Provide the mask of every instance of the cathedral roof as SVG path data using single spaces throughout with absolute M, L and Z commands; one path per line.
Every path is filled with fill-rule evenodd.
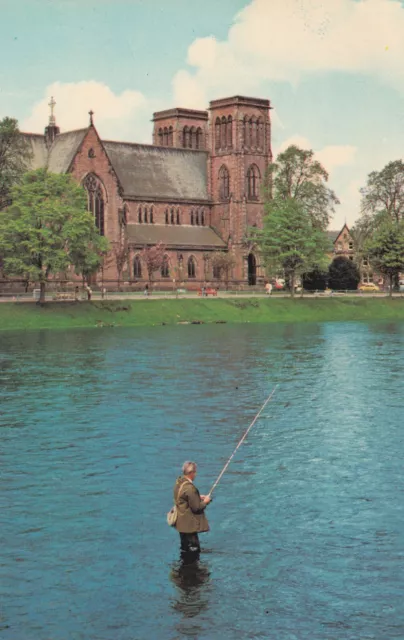
M 151 245 L 155 245 L 159 242 L 163 242 L 168 248 L 175 247 L 216 250 L 225 248 L 226 244 L 212 228 L 205 226 L 179 225 L 143 224 L 136 223 L 127 225 L 129 243 L 140 246 Z
M 88 129 L 87 128 L 58 134 L 49 149 L 46 144 L 46 140 L 44 135 L 28 133 L 23 134 L 30 146 L 32 151 L 31 168 L 33 170 L 46 167 L 50 172 L 57 173 L 63 173 L 67 172 L 74 157 Z
M 103 141 L 103 145 L 123 187 L 125 197 L 148 198 L 157 198 L 166 200 L 184 200 L 209 201 L 207 186 L 207 152 L 119 142 Z

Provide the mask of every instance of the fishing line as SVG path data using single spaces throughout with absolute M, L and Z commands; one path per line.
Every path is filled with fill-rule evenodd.
M 252 428 L 267 404 L 269 403 L 275 393 L 276 390 L 280 384 L 276 384 L 272 391 L 261 407 L 259 411 L 256 415 L 251 423 L 238 443 L 235 449 L 229 458 L 226 463 L 212 487 L 209 493 L 210 497 L 218 484 L 220 480 L 224 474 L 234 456 Z

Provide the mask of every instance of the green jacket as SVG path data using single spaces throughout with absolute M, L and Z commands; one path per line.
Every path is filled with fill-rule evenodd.
M 192 482 L 183 476 L 180 476 L 176 481 L 174 488 L 174 502 L 177 506 L 178 515 L 175 527 L 181 533 L 197 533 L 209 531 L 209 525 L 204 511 L 207 505 L 201 500 L 199 492 Z

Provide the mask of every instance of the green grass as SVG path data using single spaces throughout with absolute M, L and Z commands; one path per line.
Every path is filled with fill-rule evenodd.
M 404 320 L 404 299 L 348 298 L 326 299 L 248 298 L 236 299 L 154 299 L 131 301 L 120 300 L 110 301 L 48 303 L 42 307 L 29 303 L 0 303 L 0 330 L 54 329 L 65 329 L 73 327 L 146 326 L 187 322 L 213 323 L 217 322 L 240 323 L 305 322 L 372 320 Z

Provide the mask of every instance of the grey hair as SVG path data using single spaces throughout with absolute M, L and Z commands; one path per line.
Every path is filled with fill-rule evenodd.
M 195 462 L 189 461 L 185 461 L 182 467 L 182 471 L 184 475 L 187 475 L 191 473 L 196 471 L 197 466 Z

